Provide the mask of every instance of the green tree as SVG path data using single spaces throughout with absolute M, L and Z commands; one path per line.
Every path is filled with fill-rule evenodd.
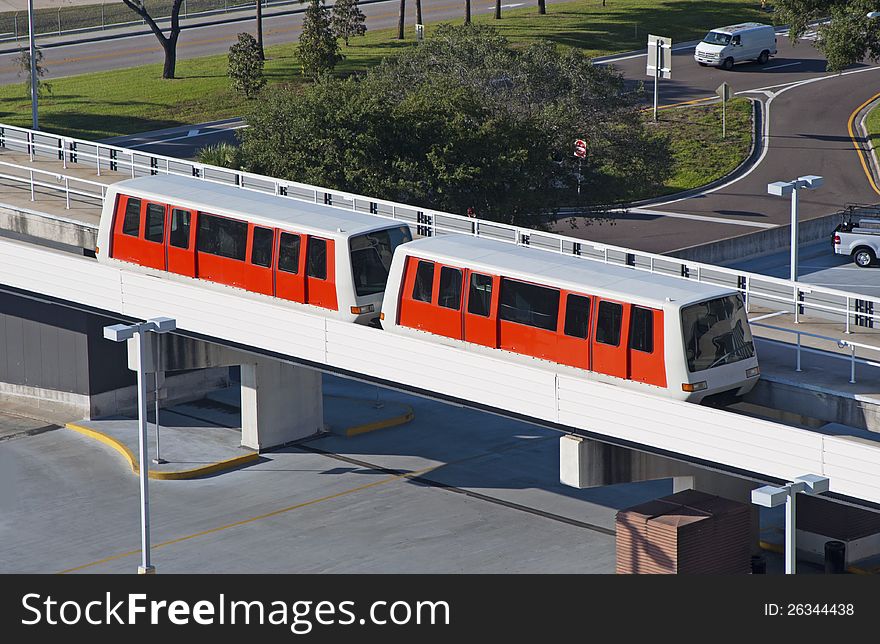
M 815 45 L 826 57 L 828 70 L 839 71 L 866 58 L 876 61 L 880 58 L 880 20 L 866 17 L 869 12 L 880 9 L 876 0 L 775 0 L 776 23 L 790 25 L 790 37 L 794 43 L 804 35 L 812 23 L 822 20 L 823 24 L 816 27 L 818 38 Z
M 42 65 L 43 54 L 40 48 L 35 48 L 35 66 L 36 72 L 37 94 L 38 98 L 41 99 L 52 93 L 52 85 L 42 80 L 42 78 L 49 70 Z M 28 49 L 22 49 L 16 60 L 16 65 L 18 68 L 18 77 L 24 76 L 26 80 L 26 87 L 28 99 L 31 95 L 31 64 L 30 53 Z
M 309 0 L 309 5 L 304 15 L 302 32 L 299 38 L 299 45 L 298 54 L 303 74 L 314 79 L 325 73 L 332 71 L 336 64 L 344 58 L 340 51 L 339 45 L 331 24 L 330 14 L 325 5 L 323 0 Z
M 259 45 L 255 38 L 247 33 L 238 33 L 238 42 L 231 46 L 228 55 L 228 67 L 227 72 L 233 89 L 239 92 L 249 99 L 254 98 L 266 83 L 264 76 L 264 61 L 261 56 Z
M 184 0 L 172 0 L 170 11 L 170 27 L 167 37 L 162 31 L 155 19 L 151 16 L 146 7 L 146 0 L 123 0 L 124 4 L 141 17 L 148 25 L 162 46 L 164 52 L 163 79 L 175 79 L 176 63 L 176 46 L 181 32 L 179 15 Z
M 559 49 L 546 41 L 514 49 L 495 30 L 481 25 L 441 26 L 420 47 L 408 49 L 359 76 L 342 80 L 326 77 L 302 89 L 273 87 L 246 118 L 250 127 L 242 131 L 243 162 L 253 171 L 463 214 L 472 206 L 480 217 L 529 226 L 538 224 L 556 208 L 574 202 L 578 168 L 571 146 L 575 138 L 588 139 L 590 158 L 583 168 L 582 192 L 597 204 L 626 199 L 636 186 L 659 185 L 669 172 L 669 152 L 665 142 L 647 131 L 640 111 L 642 94 L 627 90 L 621 76 L 608 67 L 595 65 L 578 51 Z
M 349 44 L 349 38 L 357 36 L 363 36 L 367 30 L 365 23 L 366 18 L 358 6 L 358 0 L 337 0 L 331 11 L 331 22 L 333 30 L 336 36 L 342 38 L 347 47 Z

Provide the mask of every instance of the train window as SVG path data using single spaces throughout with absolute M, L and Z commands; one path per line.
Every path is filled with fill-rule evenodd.
M 755 347 L 743 301 L 738 293 L 727 296 L 685 307 L 681 312 L 683 337 L 689 370 L 695 372 L 755 357 Z
M 588 337 L 590 307 L 590 300 L 588 297 L 572 294 L 568 294 L 566 301 L 566 311 L 564 329 L 565 335 L 572 337 L 583 339 Z
M 434 263 L 427 261 L 419 261 L 415 277 L 415 283 L 412 296 L 413 300 L 431 303 L 432 298 L 432 293 L 434 269 Z
M 148 203 L 147 207 L 145 231 L 145 239 L 149 241 L 161 243 L 164 241 L 164 230 L 165 206 L 153 203 Z
M 307 252 L 307 276 L 313 278 L 324 280 L 327 276 L 327 244 L 326 240 L 314 237 L 309 237 Z
M 272 248 L 274 237 L 274 231 L 270 229 L 255 226 L 252 243 L 251 263 L 257 266 L 270 267 L 272 262 Z
M 191 213 L 187 210 L 177 209 L 172 209 L 171 226 L 169 241 L 170 245 L 174 247 L 185 249 L 189 248 L 190 226 Z
M 247 226 L 246 222 L 221 217 L 200 212 L 198 218 L 197 251 L 237 260 L 244 261 L 246 254 Z
M 381 293 L 385 290 L 392 258 L 395 248 L 401 244 L 412 240 L 412 236 L 408 226 L 402 226 L 368 233 L 351 238 L 350 243 L 352 270 L 357 296 L 366 296 Z
M 140 220 L 141 200 L 136 198 L 128 198 L 125 211 L 122 230 L 123 234 L 136 237 L 139 237 Z
M 622 321 L 622 305 L 617 303 L 601 301 L 598 308 L 598 313 L 596 329 L 596 342 L 613 346 L 619 346 Z
M 633 307 L 631 314 L 630 333 L 630 348 L 648 353 L 653 353 L 653 310 L 637 307 Z
M 560 295 L 559 290 L 502 278 L 501 283 L 499 313 L 500 319 L 556 332 Z
M 300 249 L 301 240 L 300 236 L 288 233 L 284 233 L 280 234 L 279 250 L 278 269 L 282 271 L 294 274 L 298 273 Z
M 472 272 L 471 276 L 468 300 L 468 313 L 487 317 L 490 315 L 492 291 L 492 278 L 488 276 Z
M 458 269 L 447 267 L 441 267 L 438 301 L 438 306 L 455 310 L 460 310 L 461 299 L 462 271 Z

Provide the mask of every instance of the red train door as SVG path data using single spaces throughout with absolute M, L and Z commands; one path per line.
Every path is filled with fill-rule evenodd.
M 305 303 L 305 285 L 306 255 L 303 251 L 301 235 L 287 232 L 281 232 L 278 236 L 278 243 L 276 255 L 275 292 L 277 297 L 296 302 Z
M 583 295 L 572 293 L 565 293 L 563 299 L 565 309 L 560 311 L 560 331 L 557 342 L 557 362 L 567 365 L 587 370 L 591 368 L 590 334 L 591 299 Z
M 629 348 L 629 378 L 635 381 L 666 387 L 663 335 L 663 315 L 662 311 L 636 306 L 631 306 Z
M 273 262 L 274 239 L 275 229 L 251 225 L 248 237 L 249 242 L 245 264 L 243 268 L 245 289 L 267 295 L 274 295 L 274 282 L 272 266 Z
M 464 312 L 464 339 L 470 342 L 497 349 L 497 327 L 498 277 L 475 272 L 466 271 L 467 300 Z
M 431 319 L 435 308 L 431 303 L 436 301 L 434 288 L 436 268 L 433 261 L 423 260 L 411 256 L 407 257 L 402 289 L 399 295 L 398 319 L 397 323 L 402 326 L 427 331 L 432 331 Z
M 629 374 L 629 352 L 628 348 L 629 314 L 629 305 L 622 303 L 603 299 L 598 301 L 593 327 L 593 335 L 591 343 L 593 371 L 621 378 L 627 378 Z
M 462 339 L 463 321 L 461 313 L 463 273 L 462 269 L 437 265 L 440 269 L 435 275 L 434 295 L 433 300 L 437 303 L 431 315 L 431 326 L 425 329 L 437 334 L 456 339 Z
M 115 258 L 162 270 L 166 270 L 164 241 L 165 237 L 165 221 L 166 205 L 147 201 L 138 198 L 119 196 L 114 224 L 114 235 L 112 255 Z
M 334 241 L 312 236 L 307 236 L 305 295 L 306 302 L 313 305 L 337 311 L 337 300 L 335 278 L 335 268 Z
M 172 207 L 170 214 L 167 218 L 166 239 L 166 260 L 167 270 L 174 273 L 191 277 L 196 277 L 195 255 L 195 232 L 196 228 L 194 224 L 195 212 L 185 209 Z
M 142 229 L 142 217 L 143 203 L 141 199 L 125 195 L 118 195 L 113 226 L 113 239 L 110 251 L 110 256 L 119 260 L 139 263 L 140 240 Z
M 165 243 L 166 213 L 168 209 L 166 205 L 147 201 L 144 213 L 143 239 L 139 255 L 141 265 L 166 271 Z

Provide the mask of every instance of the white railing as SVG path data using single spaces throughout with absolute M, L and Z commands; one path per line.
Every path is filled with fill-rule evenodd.
M 780 315 L 786 312 L 777 312 L 749 319 L 750 327 L 759 327 L 795 335 L 797 340 L 794 344 L 783 343 L 794 348 L 796 357 L 795 372 L 802 372 L 801 352 L 806 351 L 815 352 L 827 357 L 848 360 L 850 364 L 850 384 L 856 384 L 856 363 L 874 367 L 880 367 L 880 363 L 856 357 L 856 349 L 859 348 L 871 351 L 880 352 L 880 346 L 854 342 L 845 339 L 777 326 L 766 324 L 758 321 Z M 849 355 L 844 355 L 834 352 L 802 347 L 802 337 L 808 337 L 832 343 L 841 349 L 850 348 Z M 768 338 L 761 338 L 765 340 L 772 340 Z
M 474 218 L 236 170 L 110 145 L 12 126 L 0 124 L 0 148 L 27 153 L 32 160 L 50 159 L 63 162 L 64 167 L 92 167 L 98 176 L 108 170 L 134 177 L 160 173 L 196 177 L 209 181 L 240 186 L 244 189 L 339 207 L 393 219 L 409 224 L 418 235 L 467 234 L 618 265 L 627 265 L 639 270 L 735 289 L 744 294 L 748 306 L 755 305 L 784 310 L 794 315 L 795 323 L 807 312 L 839 323 L 847 335 L 853 326 L 872 327 L 880 324 L 880 298 L 798 282 L 575 238 L 544 231 Z M 90 196 L 99 197 L 95 188 Z

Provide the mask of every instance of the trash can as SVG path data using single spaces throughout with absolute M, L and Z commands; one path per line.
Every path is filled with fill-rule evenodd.
M 837 540 L 832 540 L 825 543 L 825 574 L 845 574 L 846 547 L 845 543 Z
M 766 574 L 766 562 L 765 558 L 761 555 L 752 555 L 751 558 L 751 574 Z

